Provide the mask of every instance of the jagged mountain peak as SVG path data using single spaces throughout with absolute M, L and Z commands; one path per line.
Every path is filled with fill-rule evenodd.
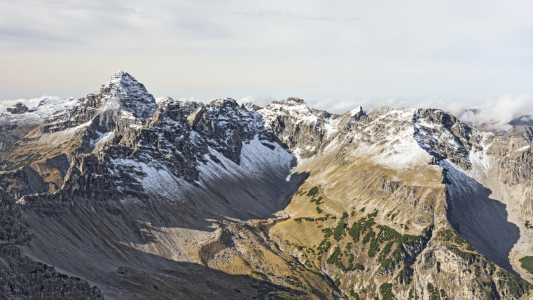
M 55 104 L 57 99 L 43 99 L 33 114 L 33 118 L 44 119 L 34 123 L 41 125 L 28 136 L 26 140 L 20 142 L 20 147 L 37 144 L 44 147 L 56 150 L 48 151 L 48 155 L 56 155 L 65 152 L 85 153 L 100 149 L 103 145 L 117 133 L 118 137 L 125 135 L 131 130 L 138 130 L 145 124 L 149 118 L 153 117 L 158 108 L 154 98 L 146 89 L 143 84 L 137 81 L 133 76 L 123 71 L 117 71 L 99 90 L 88 94 L 84 99 L 64 99 Z M 23 157 L 16 148 L 8 153 L 4 153 L 4 157 L 18 156 Z M 30 114 L 30 110 L 23 115 Z
M 201 102 L 193 101 L 186 101 L 176 100 L 170 97 L 166 96 L 167 97 L 161 97 L 157 99 L 156 100 L 157 104 L 162 108 L 165 110 L 173 110 L 179 108 L 180 111 L 186 116 L 196 111 L 196 110 L 205 105 Z
M 140 84 L 135 78 L 128 73 L 121 70 L 118 70 L 112 75 L 111 80 L 105 83 L 104 86 L 110 87 L 113 85 L 118 85 L 131 83 Z
M 290 106 L 300 106 L 302 105 L 307 106 L 305 102 L 306 101 L 302 99 L 297 97 L 290 97 L 285 100 L 275 101 L 274 101 L 270 104 L 278 104 Z
M 179 102 L 178 100 L 174 100 L 172 97 L 168 96 L 166 96 L 158 98 L 155 100 L 158 105 L 163 106 L 169 103 L 175 102 Z
M 278 118 L 287 116 L 295 119 L 297 123 L 303 122 L 309 124 L 313 123 L 316 124 L 320 119 L 306 104 L 304 100 L 299 98 L 293 97 L 287 98 L 289 99 L 278 101 L 274 101 L 266 106 L 266 107 L 258 111 L 263 117 L 266 123 L 266 126 L 269 127 L 271 123 Z
M 231 98 L 227 97 L 225 98 L 223 98 L 217 99 L 211 102 L 210 105 L 227 106 L 227 105 L 232 106 L 238 106 L 238 105 L 237 101 Z
M 285 100 L 288 103 L 292 103 L 305 104 L 305 101 L 303 99 L 296 97 L 290 97 Z
M 95 101 L 95 106 L 107 109 L 112 109 L 123 108 L 133 114 L 133 116 L 143 121 L 143 122 L 154 114 L 158 106 L 154 98 L 146 89 L 143 84 L 139 82 L 132 76 L 128 73 L 118 69 L 111 78 L 111 80 L 102 85 L 102 88 L 98 91 L 91 93 L 87 96 L 87 99 L 97 99 L 100 101 Z
M 20 114 L 24 113 L 28 111 L 28 107 L 21 102 L 17 102 L 16 104 L 11 107 L 10 107 L 5 110 L 9 112 L 12 114 Z
M 114 76 L 118 77 L 123 76 L 127 74 L 125 71 L 121 70 L 117 70 L 114 75 Z
M 263 108 L 251 102 L 247 102 L 242 104 L 242 107 L 250 111 L 256 112 L 257 111 Z

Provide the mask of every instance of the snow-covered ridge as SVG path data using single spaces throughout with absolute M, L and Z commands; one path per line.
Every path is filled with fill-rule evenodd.
M 446 159 L 468 170 L 472 164 L 469 153 L 481 150 L 481 136 L 476 129 L 471 128 L 454 117 L 436 109 L 419 109 L 411 108 L 402 110 L 381 108 L 378 111 L 371 113 L 371 117 L 364 120 L 354 122 L 347 130 L 343 127 L 345 134 L 337 135 L 330 145 L 323 150 L 324 152 L 337 151 L 346 151 L 351 156 L 365 159 L 386 168 L 403 171 L 416 167 L 422 167 L 433 165 L 437 162 Z M 355 114 L 360 113 L 361 109 L 355 109 Z
M 299 159 L 305 159 L 316 155 L 333 140 L 342 131 L 349 131 L 352 126 L 360 119 L 366 116 L 361 107 L 351 112 L 348 112 L 342 115 L 332 114 L 325 111 L 309 108 L 303 100 L 298 98 L 289 98 L 286 100 L 273 102 L 262 109 L 256 111 L 262 116 L 266 129 L 275 133 L 289 148 Z
M 379 165 L 396 170 L 402 170 L 421 165 L 427 165 L 432 158 L 425 150 L 420 147 L 415 138 L 415 129 L 413 125 L 414 109 L 407 109 L 403 110 L 392 110 L 374 119 L 367 123 L 357 123 L 353 131 L 345 136 L 339 136 L 337 141 L 334 142 L 331 147 L 341 147 L 340 141 L 347 141 L 356 148 L 351 151 L 351 155 L 355 157 L 359 157 L 367 159 Z
M 316 124 L 320 119 L 317 115 L 312 112 L 302 99 L 296 98 L 288 98 L 287 100 L 275 101 L 268 105 L 264 108 L 257 111 L 260 115 L 261 114 L 265 122 L 265 127 L 270 128 L 275 120 L 279 117 L 284 117 L 288 116 L 294 118 L 297 124 L 299 123 L 310 124 Z
M 125 128 L 140 129 L 145 122 L 154 115 L 158 107 L 153 96 L 147 91 L 143 84 L 138 82 L 134 77 L 123 71 L 119 70 L 111 77 L 111 80 L 103 84 L 100 90 L 90 93 L 86 96 L 80 104 L 62 112 L 54 114 L 44 121 L 40 128 L 41 133 L 50 133 L 68 130 L 96 119 L 96 123 L 84 130 L 90 131 L 88 135 L 84 134 L 86 136 L 84 145 L 91 145 L 90 141 L 98 139 L 99 133 L 111 132 L 118 128 Z
M 46 98 L 42 99 L 38 105 L 38 106 L 30 108 L 25 112 L 17 114 L 10 113 L 9 111 L 6 111 L 0 115 L 0 124 L 19 125 L 25 123 L 25 125 L 30 124 L 38 125 L 42 123 L 47 118 L 55 113 L 64 111 L 73 107 L 80 104 L 83 99 L 76 99 L 71 97 L 69 98 L 60 99 Z

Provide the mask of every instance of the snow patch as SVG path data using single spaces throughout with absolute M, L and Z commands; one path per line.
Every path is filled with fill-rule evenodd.
M 328 120 L 330 119 L 326 120 L 325 119 L 324 128 L 326 132 L 326 139 L 330 138 L 330 137 L 335 135 L 339 130 L 338 125 L 340 121 L 341 120 Z
M 114 138 L 115 134 L 114 132 L 107 132 L 103 133 L 100 133 L 100 136 L 95 140 L 91 140 L 91 145 L 94 145 L 94 149 L 93 152 L 100 151 L 104 147 L 106 143 L 110 141 Z
M 432 156 L 422 149 L 415 138 L 415 128 L 412 121 L 415 109 L 407 109 L 405 110 L 394 110 L 378 118 L 373 120 L 369 126 L 360 132 L 353 132 L 351 135 L 354 144 L 358 145 L 352 153 L 353 156 L 369 159 L 375 163 L 393 169 L 400 170 L 419 165 L 427 165 L 432 158 Z M 386 119 L 392 119 L 397 121 L 393 123 Z M 372 126 L 376 124 L 379 126 Z
M 361 106 L 357 106 L 357 107 L 350 111 L 351 116 L 354 116 L 362 112 L 363 111 Z
M 60 145 L 71 140 L 74 135 L 81 129 L 88 127 L 92 122 L 94 120 L 90 120 L 90 121 L 72 128 L 69 128 L 65 130 L 52 133 L 44 133 L 40 135 L 37 141 L 38 144 Z
M 39 103 L 37 107 L 30 108 L 27 112 L 20 114 L 11 114 L 10 112 L 6 111 L 0 115 L 0 124 L 18 125 L 25 124 L 32 124 L 39 125 L 50 116 L 54 114 L 60 114 L 65 113 L 65 111 L 81 103 L 83 99 L 66 98 L 62 99 L 59 99 L 55 98 L 43 98 Z
M 305 103 L 301 102 L 301 103 L 290 100 L 285 101 L 277 102 L 269 104 L 264 108 L 257 111 L 257 113 L 261 114 L 265 123 L 265 127 L 270 128 L 272 123 L 279 117 L 289 116 L 295 119 L 295 124 L 303 123 L 306 124 L 315 124 L 321 119 L 313 113 Z

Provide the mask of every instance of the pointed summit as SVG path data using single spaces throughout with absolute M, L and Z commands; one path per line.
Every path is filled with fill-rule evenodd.
M 117 70 L 114 75 L 115 77 L 119 77 L 124 75 L 127 74 L 125 71 L 121 70 Z
M 101 99 L 100 105 L 116 107 L 116 104 L 132 113 L 134 117 L 141 119 L 143 122 L 154 114 L 158 106 L 156 103 L 155 99 L 146 89 L 143 84 L 139 82 L 132 76 L 128 73 L 122 70 L 117 70 L 112 76 L 110 81 L 106 82 L 99 91 L 89 94 L 88 97 L 93 97 Z

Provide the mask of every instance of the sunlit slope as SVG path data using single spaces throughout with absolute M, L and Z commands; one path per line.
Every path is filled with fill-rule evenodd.
M 482 248 L 482 254 L 457 232 L 457 228 L 465 230 L 464 234 L 479 232 L 479 227 L 468 227 L 469 220 L 451 216 L 451 210 L 470 207 L 468 194 L 476 191 L 475 180 L 465 171 L 462 179 L 454 172 L 460 165 L 468 169 L 476 168 L 467 153 L 482 146 L 469 144 L 468 140 L 477 143 L 481 140 L 466 134 L 461 140 L 456 136 L 469 130 L 450 127 L 448 132 L 424 119 L 417 119 L 417 110 L 383 111 L 354 132 L 348 132 L 332 141 L 318 157 L 301 161 L 295 171 L 310 173 L 309 177 L 284 211 L 292 217 L 274 226 L 270 232 L 286 252 L 298 257 L 302 264 L 325 272 L 345 294 L 354 299 L 371 299 L 375 297 L 393 297 L 407 299 L 439 297 L 443 299 L 515 299 L 527 296 L 530 284 L 507 271 L 513 269 L 498 259 L 504 255 L 478 242 L 498 244 L 498 234 L 491 238 L 482 234 L 471 241 Z M 471 222 L 484 219 L 482 212 L 490 211 L 492 203 L 477 204 L 478 211 L 468 210 L 472 217 Z M 463 197 L 454 196 L 454 188 L 463 190 Z M 447 139 L 454 142 L 443 146 Z

